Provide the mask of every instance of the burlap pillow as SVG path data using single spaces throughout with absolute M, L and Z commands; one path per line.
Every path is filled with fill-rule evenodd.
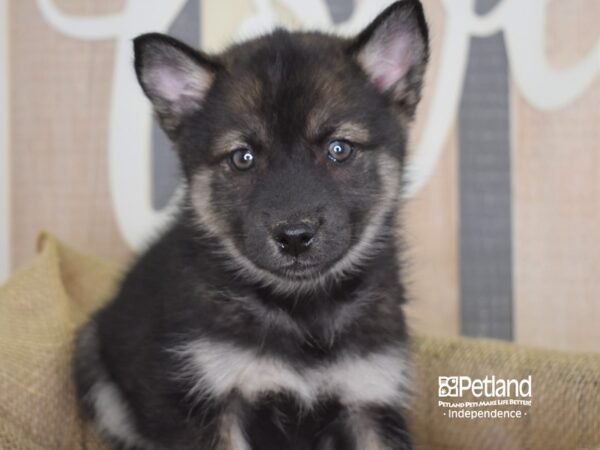
M 91 312 L 108 296 L 118 276 L 117 268 L 92 257 L 85 256 L 67 246 L 60 244 L 51 236 L 44 234 L 38 240 L 38 256 L 26 267 L 16 273 L 0 290 L 0 448 L 4 450 L 47 449 L 100 449 L 105 448 L 90 429 L 83 427 L 77 412 L 70 367 L 74 332 Z
M 417 382 L 411 426 L 417 447 L 427 449 L 594 449 L 600 447 L 600 354 L 571 354 L 530 349 L 510 344 L 463 339 L 438 339 L 419 337 L 414 342 Z M 92 312 L 109 298 L 121 271 L 115 266 L 81 253 L 59 242 L 50 235 L 42 234 L 38 244 L 39 254 L 30 265 L 16 273 L 0 290 L 0 448 L 4 450 L 23 449 L 100 449 L 105 448 L 93 431 L 79 421 L 70 374 L 71 351 L 74 332 Z M 442 375 L 465 375 L 482 378 L 488 375 L 517 379 L 531 374 L 533 382 L 533 403 L 526 417 L 519 419 L 449 419 L 438 405 L 438 378 Z

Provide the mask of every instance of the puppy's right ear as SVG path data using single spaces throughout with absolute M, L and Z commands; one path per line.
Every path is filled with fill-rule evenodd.
M 421 96 L 421 90 L 429 53 L 428 29 L 421 4 L 419 0 L 404 0 L 395 2 L 385 10 L 365 29 L 353 40 L 350 48 L 351 52 L 377 89 L 381 92 L 389 96 L 407 117 L 412 118 Z
M 135 68 L 138 80 L 148 98 L 151 100 L 162 127 L 169 136 L 173 138 L 180 124 L 185 117 L 200 109 L 207 92 L 211 85 L 219 68 L 218 63 L 202 53 L 171 37 L 157 33 L 151 33 L 139 36 L 134 41 Z

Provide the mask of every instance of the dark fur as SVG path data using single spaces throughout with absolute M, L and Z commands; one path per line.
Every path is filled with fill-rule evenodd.
M 220 56 L 206 56 L 168 37 L 152 34 L 135 39 L 136 71 L 180 157 L 188 191 L 173 225 L 143 254 L 127 274 L 115 299 L 100 311 L 80 334 L 74 370 L 80 400 L 88 419 L 97 417 L 89 392 L 99 380 L 116 384 L 125 400 L 138 435 L 156 448 L 221 450 L 217 435 L 221 416 L 234 410 L 252 450 L 288 449 L 357 450 L 347 418 L 351 412 L 341 399 L 329 396 L 308 410 L 290 393 L 266 393 L 253 403 L 232 391 L 226 398 L 189 396 L 193 380 L 178 376 L 182 362 L 173 350 L 202 337 L 273 356 L 297 368 L 316 367 L 336 359 L 342 352 L 359 356 L 392 346 L 406 347 L 407 333 L 400 304 L 404 302 L 404 290 L 399 280 L 398 253 L 394 235 L 397 199 L 385 214 L 367 256 L 329 278 L 327 274 L 362 237 L 384 195 L 384 183 L 376 161 L 382 154 L 403 165 L 407 128 L 419 98 L 427 54 L 427 29 L 418 0 L 394 4 L 353 41 L 319 33 L 292 33 L 282 30 L 230 48 Z M 404 77 L 404 89 L 381 91 L 369 78 L 356 56 L 389 17 L 399 13 L 409 32 L 422 44 L 417 62 Z M 164 99 L 143 74 L 153 64 L 163 63 L 172 47 L 180 51 L 212 81 L 201 100 L 185 98 L 184 110 Z M 275 249 L 271 232 L 278 223 L 304 220 L 319 224 L 310 251 L 295 259 Z M 401 410 L 371 403 L 363 409 L 388 449 L 405 449 L 411 447 Z M 333 129 L 343 123 L 360 124 L 369 137 L 355 146 L 351 159 L 341 164 L 328 160 L 326 150 Z M 256 154 L 256 166 L 248 172 L 237 172 L 217 147 L 217 141 L 229 131 L 240 132 Z M 204 170 L 210 175 L 210 204 L 217 232 L 203 221 L 193 199 L 195 175 Z M 255 273 L 240 266 L 224 244 L 224 238 L 260 271 Z M 292 326 L 281 326 L 268 312 L 284 317 Z M 295 288 L 277 289 L 289 280 Z M 273 276 L 268 280 L 260 279 L 265 272 Z

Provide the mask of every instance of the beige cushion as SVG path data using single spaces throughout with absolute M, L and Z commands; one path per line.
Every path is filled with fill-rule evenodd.
M 600 448 L 600 354 L 572 354 L 534 349 L 492 341 L 417 337 L 414 343 L 417 385 L 410 423 L 418 449 L 557 449 Z M 0 290 L 0 448 L 4 450 L 22 449 L 104 449 L 96 434 L 78 418 L 70 371 L 73 336 L 76 329 L 111 295 L 121 272 L 118 267 L 75 250 L 44 233 L 38 243 L 38 255 L 29 265 L 15 274 Z M 465 375 L 482 378 L 488 375 L 510 378 L 519 378 L 531 375 L 533 382 L 533 405 L 523 419 L 449 419 L 438 405 L 438 379 L 439 375 Z

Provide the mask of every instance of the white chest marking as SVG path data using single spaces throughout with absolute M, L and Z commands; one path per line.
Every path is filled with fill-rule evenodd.
M 351 355 L 344 356 L 331 363 L 312 368 L 298 369 L 279 359 L 262 355 L 252 350 L 242 349 L 231 344 L 202 339 L 194 342 L 176 351 L 185 359 L 186 363 L 183 376 L 194 381 L 194 394 L 226 395 L 234 389 L 250 400 L 254 399 L 262 393 L 287 391 L 293 393 L 309 405 L 316 401 L 319 396 L 328 395 L 337 395 L 344 404 L 353 405 L 373 402 L 398 405 L 406 400 L 410 385 L 410 365 L 405 352 L 398 349 L 390 349 L 384 352 L 375 353 L 362 357 Z

